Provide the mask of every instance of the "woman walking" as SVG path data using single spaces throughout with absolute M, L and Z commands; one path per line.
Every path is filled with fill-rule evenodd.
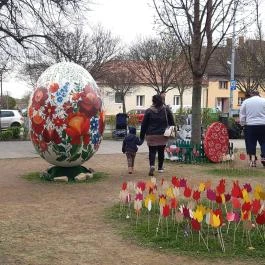
M 156 153 L 158 153 L 158 172 L 163 172 L 164 154 L 164 150 L 168 140 L 164 135 L 165 130 L 167 126 L 171 126 L 175 125 L 172 113 L 168 107 L 166 107 L 161 96 L 162 95 L 154 95 L 152 99 L 152 106 L 145 111 L 144 117 L 141 126 L 140 138 L 143 142 L 145 138 L 149 149 L 149 166 L 150 164 L 149 176 L 153 176 L 155 169 L 155 163 Z

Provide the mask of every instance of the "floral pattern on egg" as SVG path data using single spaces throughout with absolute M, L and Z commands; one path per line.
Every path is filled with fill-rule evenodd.
M 29 104 L 28 111 L 30 131 L 30 138 L 37 152 L 48 162 L 54 165 L 65 167 L 71 167 L 80 165 L 92 157 L 94 153 L 98 150 L 102 138 L 105 125 L 105 117 L 103 105 L 100 92 L 94 80 L 87 70 L 76 64 L 68 62 L 56 64 L 50 67 L 41 75 L 33 92 Z

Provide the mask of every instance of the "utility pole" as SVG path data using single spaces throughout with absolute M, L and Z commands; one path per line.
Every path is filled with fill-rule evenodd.
M 6 91 L 6 104 L 8 110 L 9 108 L 9 98 L 8 91 Z
M 2 104 L 3 97 L 2 92 L 2 78 L 3 72 L 1 68 L 0 73 L 0 91 L 1 89 L 0 96 L 0 134 L 2 130 L 1 119 L 2 115 L 1 111 L 3 102 Z
M 236 88 L 235 73 L 235 23 L 236 5 L 236 0 L 234 0 L 234 10 L 233 25 L 232 42 L 231 60 L 230 77 L 230 90 L 229 107 L 229 117 L 232 117 L 233 113 L 233 97 L 234 91 Z

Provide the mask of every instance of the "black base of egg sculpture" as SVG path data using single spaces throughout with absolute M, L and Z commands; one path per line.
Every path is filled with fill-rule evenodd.
M 105 118 L 101 95 L 96 83 L 87 70 L 77 64 L 68 62 L 56 63 L 50 67 L 39 77 L 36 87 L 31 96 L 28 108 L 29 123 L 30 129 L 30 138 L 36 150 L 42 158 L 53 165 L 61 167 L 75 167 L 80 165 L 91 158 L 98 149 L 101 142 L 105 125 Z

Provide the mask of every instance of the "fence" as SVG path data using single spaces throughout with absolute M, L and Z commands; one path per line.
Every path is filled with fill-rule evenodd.
M 205 155 L 203 142 L 200 144 L 193 144 L 188 140 L 178 140 L 174 141 L 171 141 L 166 148 L 165 158 L 174 161 L 186 163 L 203 163 L 210 162 L 206 155 Z M 227 155 L 232 156 L 234 151 L 233 145 L 234 144 L 229 142 L 228 150 Z

